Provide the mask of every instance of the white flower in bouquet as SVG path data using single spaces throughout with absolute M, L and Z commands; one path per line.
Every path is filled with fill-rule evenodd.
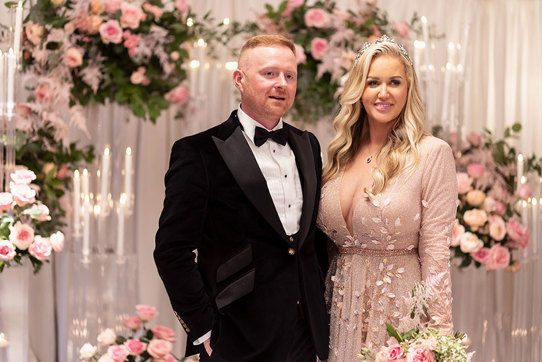
M 86 343 L 81 347 L 80 352 L 80 358 L 83 360 L 88 360 L 94 356 L 97 352 L 97 347 L 89 343 Z

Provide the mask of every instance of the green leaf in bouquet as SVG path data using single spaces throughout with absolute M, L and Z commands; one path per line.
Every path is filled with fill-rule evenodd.
M 512 126 L 512 130 L 516 133 L 520 132 L 522 128 L 522 125 L 519 123 L 514 123 Z
M 394 326 L 393 326 L 389 323 L 386 322 L 386 327 L 388 334 L 390 337 L 394 337 L 399 343 L 403 342 L 403 338 L 401 336 L 397 331 Z

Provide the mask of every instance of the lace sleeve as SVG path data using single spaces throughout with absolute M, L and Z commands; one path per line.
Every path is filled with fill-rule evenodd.
M 452 296 L 450 272 L 450 253 L 449 248 L 453 226 L 456 216 L 456 202 L 458 197 L 455 164 L 452 151 L 448 144 L 438 139 L 433 146 L 425 151 L 430 153 L 421 156 L 425 161 L 422 182 L 422 215 L 419 246 L 419 251 L 422 274 L 422 279 L 426 285 L 428 298 L 427 303 L 429 322 L 429 327 L 440 330 L 444 334 L 453 334 L 452 311 Z

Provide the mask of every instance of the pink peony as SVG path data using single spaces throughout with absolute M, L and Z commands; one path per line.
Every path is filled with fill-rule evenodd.
M 128 349 L 129 350 L 129 354 L 135 356 L 135 355 L 139 355 L 145 351 L 147 346 L 147 344 L 142 342 L 137 339 L 128 339 L 124 344 Z
M 460 221 L 456 219 L 454 224 L 452 237 L 451 246 L 457 246 L 460 244 L 460 240 L 461 236 L 465 231 L 465 227 L 458 222 Z
M 459 194 L 464 194 L 468 192 L 471 188 L 472 182 L 473 180 L 465 173 L 457 173 L 458 191 Z
M 110 358 L 116 362 L 124 362 L 126 358 L 130 353 L 129 348 L 124 345 L 113 345 L 108 348 L 107 354 Z
M 70 172 L 68 167 L 65 165 L 61 165 L 60 169 L 58 171 L 57 177 L 59 180 L 63 180 L 68 176 L 69 172 Z
M 396 361 L 403 360 L 402 356 L 404 352 L 403 348 L 398 344 L 394 344 L 392 345 L 387 347 L 386 352 L 386 356 L 388 361 Z
M 89 7 L 92 14 L 97 15 L 101 14 L 104 10 L 104 4 L 99 0 L 92 0 Z
M 38 45 L 41 41 L 44 32 L 44 28 L 38 24 L 36 24 L 31 21 L 28 21 L 26 25 L 25 30 L 27 38 L 35 45 Z
M 42 237 L 37 234 L 34 239 L 34 242 L 30 245 L 28 249 L 30 254 L 39 260 L 43 261 L 48 259 L 51 255 L 52 249 L 50 242 L 47 238 Z
M 296 60 L 297 64 L 302 64 L 306 63 L 306 57 L 304 49 L 302 46 L 298 44 L 294 44 L 295 46 L 295 52 Z
M 27 185 L 20 185 L 11 183 L 10 187 L 14 200 L 18 204 L 16 205 L 22 206 L 31 203 L 35 201 L 36 192 Z
M 494 205 L 494 209 L 495 213 L 499 214 L 500 215 L 505 215 L 507 208 L 505 204 L 499 201 L 495 201 Z
M 467 193 L 466 200 L 469 205 L 477 207 L 482 205 L 484 202 L 486 196 L 484 192 L 479 190 L 472 190 Z
M 410 347 L 407 354 L 407 362 L 435 362 L 435 356 L 434 352 L 430 348 L 430 347 L 424 344 L 417 344 Z
M 110 43 L 119 44 L 122 40 L 122 30 L 118 21 L 114 20 L 110 20 L 101 25 L 99 29 L 102 41 L 106 44 Z
M 171 352 L 172 348 L 172 344 L 169 342 L 164 340 L 158 339 L 152 339 L 149 343 L 147 348 L 147 352 L 153 357 L 157 359 L 162 359 L 164 358 Z
M 404 38 L 408 37 L 410 28 L 408 24 L 404 21 L 398 21 L 394 23 L 395 29 L 397 32 L 399 36 Z
M 47 221 L 51 219 L 49 215 L 49 209 L 46 205 L 39 203 L 34 205 L 30 208 L 24 211 L 27 213 L 34 219 L 40 221 Z
M 509 235 L 511 240 L 508 244 L 513 247 L 519 247 L 523 249 L 528 246 L 529 242 L 529 231 L 527 226 L 523 225 L 518 221 L 514 218 L 511 218 L 508 222 L 507 227 L 507 231 Z
M 41 103 L 47 103 L 51 101 L 53 97 L 52 91 L 50 86 L 46 83 L 42 83 L 37 86 L 33 92 L 33 94 L 37 101 Z
M 11 194 L 12 193 L 6 192 L 1 192 L 0 195 L 0 210 L 4 211 L 5 210 L 9 210 L 15 203 Z
M 144 73 L 141 73 L 137 71 L 136 71 L 134 72 L 133 72 L 130 78 L 130 80 L 132 84 L 140 84 L 144 81 L 145 77 Z
M 506 233 L 506 225 L 503 219 L 499 216 L 494 215 L 489 217 L 489 234 L 494 240 L 501 241 L 505 237 Z
M 102 346 L 107 346 L 111 345 L 115 342 L 116 338 L 116 334 L 115 333 L 111 328 L 108 328 L 104 330 L 98 335 L 97 340 Z
M 475 163 L 473 163 L 467 166 L 467 172 L 470 177 L 475 178 L 479 178 L 483 176 L 485 172 L 485 168 L 486 169 L 484 165 Z
M 486 270 L 494 270 L 506 268 L 510 262 L 510 254 L 507 248 L 499 244 L 496 244 L 491 247 L 488 259 L 486 262 Z
M 169 102 L 172 103 L 181 104 L 185 103 L 188 99 L 189 97 L 189 93 L 187 89 L 185 87 L 181 86 L 177 86 L 177 87 L 173 89 L 165 95 L 165 99 Z
M 466 232 L 460 236 L 460 248 L 463 253 L 475 253 L 480 250 L 484 246 L 483 241 L 479 239 L 476 235 L 470 232 Z
M 54 251 L 58 252 L 62 251 L 64 244 L 64 234 L 60 231 L 58 231 L 54 233 L 49 237 L 49 240 Z
M 68 67 L 73 68 L 77 67 L 82 65 L 83 61 L 83 59 L 82 50 L 80 50 L 74 47 L 70 47 L 65 53 L 64 58 L 64 62 Z
M 124 319 L 123 326 L 127 328 L 132 330 L 136 330 L 140 328 L 142 322 L 140 318 L 137 316 L 128 316 L 125 320 Z
M 14 225 L 10 226 L 10 230 L 9 239 L 15 246 L 21 250 L 26 250 L 32 243 L 34 239 L 34 229 L 29 225 L 17 221 Z
M 90 34 L 95 34 L 99 33 L 100 29 L 100 27 L 103 23 L 103 19 L 99 16 L 95 15 L 91 15 L 87 20 L 85 31 Z
M 137 314 L 141 320 L 146 322 L 152 320 L 158 313 L 155 307 L 147 305 L 136 305 L 136 310 Z
M 36 179 L 36 176 L 34 172 L 27 169 L 17 169 L 19 170 L 14 170 L 16 171 L 9 176 L 11 176 L 11 180 L 16 184 L 21 185 L 29 185 L 32 181 Z
M 163 11 L 157 6 L 152 5 L 148 3 L 146 3 L 143 5 L 143 9 L 154 16 L 157 19 L 161 18 L 163 14 Z
M 487 219 L 487 214 L 485 211 L 478 209 L 473 209 L 466 211 L 463 216 L 463 218 L 466 224 L 470 226 L 473 230 L 475 230 L 479 227 L 484 225 L 486 223 Z
M 104 7 L 106 12 L 110 14 L 114 13 L 117 11 L 121 8 L 122 0 L 106 0 L 104 3 Z
M 477 147 L 481 145 L 482 139 L 480 135 L 474 132 L 471 132 L 467 137 L 468 142 L 472 145 L 472 146 Z
M 13 245 L 10 241 L 6 240 L 0 239 L 0 261 L 9 261 L 13 259 L 15 257 L 16 253 L 15 249 Z
M 483 208 L 486 212 L 490 213 L 494 211 L 495 211 L 495 201 L 492 197 L 488 196 L 484 199 Z
M 184 13 L 188 10 L 189 6 L 187 2 L 187 0 L 176 0 L 175 2 L 175 6 L 180 13 Z
M 309 27 L 322 28 L 327 26 L 329 22 L 329 14 L 325 11 L 321 9 L 313 8 L 308 10 L 305 14 L 304 18 L 305 20 L 305 24 Z
M 490 253 L 490 249 L 485 247 L 484 247 L 475 252 L 476 253 L 471 253 L 472 258 L 476 261 L 480 263 L 485 264 L 488 262 Z
M 125 28 L 137 29 L 141 20 L 144 20 L 145 16 L 140 6 L 123 2 L 121 6 L 122 14 L 120 19 L 122 27 Z
M 533 196 L 533 193 L 531 189 L 528 185 L 524 184 L 521 184 L 518 188 L 517 192 L 518 196 L 522 198 L 523 199 L 527 199 Z
M 313 58 L 317 60 L 321 59 L 323 55 L 327 52 L 328 48 L 328 42 L 325 38 L 314 38 L 311 42 L 311 54 Z
M 175 332 L 172 330 L 164 326 L 156 325 L 158 326 L 155 326 L 151 329 L 153 333 L 154 338 L 162 339 L 171 342 L 175 342 Z

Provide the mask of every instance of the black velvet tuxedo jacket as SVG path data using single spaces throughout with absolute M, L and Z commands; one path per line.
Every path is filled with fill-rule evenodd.
M 172 149 L 169 169 L 165 175 L 166 195 L 156 238 L 155 261 L 176 315 L 189 336 L 188 345 L 211 330 L 212 361 L 285 361 L 293 340 L 299 301 L 311 332 L 315 347 L 320 358 L 327 359 L 329 330 L 327 313 L 324 301 L 324 283 L 321 263 L 325 263 L 325 243 L 315 244 L 315 223 L 320 195 L 321 156 L 318 142 L 314 136 L 284 123 L 289 135 L 288 142 L 295 155 L 303 192 L 303 204 L 297 241 L 286 235 L 267 187 L 265 179 L 243 134 L 235 110 L 226 122 L 206 131 L 177 141 Z M 197 249 L 198 256 L 196 264 L 193 250 Z

